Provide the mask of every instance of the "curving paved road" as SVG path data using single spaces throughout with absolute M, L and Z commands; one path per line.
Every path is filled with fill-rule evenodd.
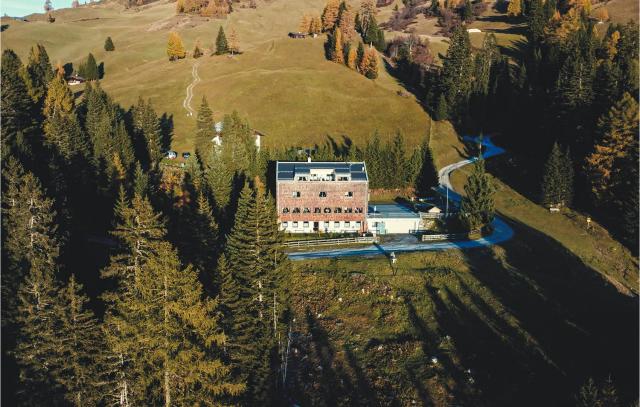
M 293 260 L 300 260 L 357 256 L 386 255 L 391 252 L 404 252 L 427 251 L 458 249 L 467 249 L 491 246 L 511 239 L 514 233 L 511 227 L 501 219 L 496 216 L 493 222 L 494 231 L 491 235 L 475 240 L 431 242 L 405 243 L 376 244 L 362 248 L 354 248 L 336 249 L 319 251 L 290 253 L 289 258 Z M 462 198 L 458 193 L 454 192 L 451 183 L 450 176 L 452 172 L 479 159 L 474 157 L 443 167 L 439 172 L 439 183 L 438 192 L 444 195 L 449 190 L 449 200 L 458 201 Z M 505 150 L 493 144 L 490 139 L 485 137 L 481 141 L 484 148 L 483 158 L 487 158 L 504 153 Z M 478 141 L 478 138 L 464 137 L 469 141 Z
M 195 62 L 192 68 L 193 81 L 187 86 L 186 91 L 186 96 L 183 102 L 183 106 L 187 111 L 187 116 L 193 116 L 195 113 L 191 106 L 191 101 L 193 97 L 193 89 L 198 82 L 200 82 L 200 78 L 197 71 L 198 66 L 198 62 Z

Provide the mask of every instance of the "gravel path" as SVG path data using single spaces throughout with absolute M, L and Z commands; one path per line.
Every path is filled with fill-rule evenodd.
M 191 103 L 193 96 L 193 89 L 196 84 L 200 82 L 200 78 L 197 70 L 198 66 L 198 62 L 195 62 L 192 68 L 192 73 L 193 81 L 187 86 L 186 91 L 186 96 L 183 102 L 183 106 L 187 111 L 187 116 L 194 116 L 195 112 L 191 107 Z

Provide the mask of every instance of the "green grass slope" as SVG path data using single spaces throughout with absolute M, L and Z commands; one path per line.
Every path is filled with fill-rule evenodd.
M 174 29 L 180 33 L 189 52 L 198 40 L 202 47 L 211 49 L 220 25 L 237 31 L 243 53 L 232 58 L 224 56 L 206 56 L 198 60 L 201 82 L 195 86 L 192 106 L 196 111 L 202 95 L 206 95 L 218 120 L 223 114 L 237 110 L 248 118 L 254 127 L 268 134 L 266 145 L 310 145 L 324 142 L 328 134 L 339 140 L 342 134 L 361 144 L 376 128 L 384 134 L 402 130 L 410 143 L 418 143 L 425 134 L 428 117 L 415 99 L 397 96 L 401 85 L 382 69 L 379 79 L 371 81 L 348 69 L 325 60 L 323 52 L 324 38 L 294 40 L 287 38 L 287 33 L 296 29 L 303 13 L 318 13 L 325 3 L 321 0 L 303 0 L 294 2 L 277 0 L 259 4 L 257 9 L 238 9 L 225 20 L 211 20 L 174 15 L 174 4 L 153 4 L 138 10 L 125 10 L 113 4 L 97 5 L 56 11 L 56 23 L 51 24 L 41 21 L 11 24 L 2 34 L 2 49 L 12 48 L 24 59 L 33 43 L 39 42 L 45 45 L 53 62 L 72 62 L 76 67 L 91 51 L 105 66 L 105 76 L 101 85 L 125 107 L 135 103 L 138 97 L 151 98 L 158 112 L 166 112 L 174 121 L 173 147 L 180 151 L 193 148 L 194 117 L 189 117 L 182 105 L 187 87 L 192 81 L 191 69 L 195 60 L 190 58 L 172 63 L 166 59 L 166 43 L 168 32 Z M 107 53 L 102 48 L 107 35 L 113 37 L 116 52 Z

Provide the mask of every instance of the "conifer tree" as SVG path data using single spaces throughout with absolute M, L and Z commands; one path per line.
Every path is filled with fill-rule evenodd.
M 521 0 L 511 0 L 507 8 L 507 14 L 512 17 L 519 17 L 522 13 L 522 9 Z
M 52 374 L 59 361 L 55 358 L 58 348 L 54 305 L 58 295 L 58 285 L 55 280 L 56 264 L 60 246 L 54 219 L 56 215 L 53 209 L 53 202 L 45 196 L 38 181 L 33 174 L 27 173 L 19 183 L 15 201 L 6 216 L 10 218 L 6 220 L 7 232 L 12 234 L 6 244 L 14 248 L 11 252 L 19 253 L 25 263 L 22 266 L 26 273 L 16 295 L 18 308 L 15 317 L 18 329 L 15 357 L 19 367 L 19 399 L 23 405 L 43 405 L 52 403 L 52 389 L 57 389 Z
M 364 46 L 362 42 L 359 42 L 357 50 L 356 59 L 356 66 L 358 70 L 359 70 L 365 55 L 365 50 Z
M 210 148 L 205 161 L 205 177 L 208 187 L 212 191 L 216 212 L 220 216 L 226 210 L 230 200 L 232 189 L 232 184 L 234 173 L 223 161 L 221 151 L 215 148 Z
M 273 310 L 277 319 L 272 319 L 271 298 L 278 299 L 279 280 L 282 273 L 281 268 L 286 266 L 286 260 L 280 247 L 282 238 L 277 225 L 277 218 L 272 200 L 265 194 L 264 189 L 257 182 L 257 191 L 246 185 L 240 195 L 235 223 L 227 240 L 226 251 L 226 258 L 235 285 L 231 292 L 238 292 L 236 306 L 231 310 L 232 320 L 228 345 L 232 362 L 240 367 L 240 378 L 247 383 L 248 389 L 247 404 L 265 404 L 273 381 L 268 379 L 273 374 L 269 368 L 274 331 L 273 326 L 277 324 L 279 311 Z
M 438 172 L 435 166 L 432 151 L 427 141 L 424 141 L 421 146 L 420 150 L 421 160 L 419 172 L 416 178 L 415 189 L 420 196 L 424 196 L 428 195 L 432 188 L 437 187 L 439 184 Z
M 238 35 L 235 29 L 231 28 L 229 35 L 228 42 L 228 49 L 229 51 L 232 55 L 240 52 Z
M 445 96 L 448 108 L 450 114 L 453 107 L 459 107 L 466 102 L 472 79 L 471 48 L 469 36 L 464 26 L 460 26 L 455 29 L 443 64 L 442 73 L 440 79 L 440 85 L 441 93 Z
M 131 206 L 120 210 L 121 221 L 115 232 L 124 244 L 123 253 L 112 258 L 110 266 L 102 273 L 106 277 L 115 277 L 119 288 L 105 296 L 109 305 L 106 319 L 108 343 L 112 354 L 124 361 L 113 392 L 132 401 L 156 404 L 192 405 L 201 402 L 216 404 L 221 397 L 238 395 L 243 389 L 243 385 L 228 380 L 229 369 L 218 357 L 226 340 L 220 329 L 214 310 L 217 306 L 214 301 L 205 298 L 196 271 L 190 266 L 182 268 L 175 250 L 164 239 L 165 231 L 159 218 L 147 200 L 135 196 Z M 140 347 L 140 343 L 146 344 L 152 352 Z
M 105 51 L 109 52 L 115 50 L 115 47 L 113 42 L 110 36 L 109 35 L 105 41 L 104 47 Z
M 354 70 L 358 69 L 357 68 L 357 49 L 352 46 L 351 46 L 348 51 L 346 65 L 350 68 Z
M 311 31 L 311 21 L 308 15 L 304 14 L 300 21 L 299 28 L 298 26 L 298 31 L 301 33 L 310 33 Z
M 205 95 L 203 97 L 197 115 L 197 128 L 196 133 L 197 139 L 196 146 L 202 150 L 203 154 L 206 150 L 206 148 L 210 146 L 215 135 L 213 112 L 210 108 Z
M 352 42 L 356 37 L 354 14 L 351 6 L 347 5 L 344 2 L 345 6 L 340 13 L 339 20 L 337 26 L 342 33 L 343 38 L 346 43 Z
M 464 187 L 465 195 L 462 200 L 460 211 L 460 219 L 469 231 L 473 231 L 492 222 L 494 215 L 495 208 L 493 195 L 495 190 L 489 177 L 485 170 L 483 158 L 479 158 L 473 165 L 473 170 Z
M 99 79 L 98 65 L 92 53 L 90 52 L 84 65 L 84 71 L 81 75 L 87 80 L 95 80 Z
M 372 47 L 368 47 L 365 52 L 360 65 L 360 72 L 366 77 L 370 79 L 376 79 L 378 75 L 378 58 L 376 50 Z
M 440 120 L 444 120 L 448 119 L 449 116 L 448 111 L 448 106 L 446 98 L 444 94 L 440 94 L 438 98 L 438 102 L 434 114 L 434 118 L 439 121 Z
M 376 131 L 369 141 L 368 139 L 364 152 L 364 160 L 366 163 L 369 175 L 371 188 L 379 188 L 383 187 L 382 182 L 383 182 L 382 177 L 384 169 L 383 166 L 383 159 L 384 159 L 380 142 L 380 138 L 378 132 Z
M 220 55 L 225 54 L 229 52 L 229 48 L 226 36 L 223 28 L 222 25 L 219 29 L 216 40 L 216 49 L 215 53 L 216 55 Z
M 328 32 L 333 30 L 337 22 L 340 5 L 339 0 L 328 0 L 326 4 L 321 17 L 322 23 L 322 31 Z
M 138 104 L 134 109 L 134 127 L 139 134 L 145 141 L 146 146 L 152 169 L 156 169 L 163 156 L 163 152 L 162 135 L 160 127 L 160 123 L 150 99 L 145 103 L 143 99 L 139 98 Z
M 46 94 L 48 82 L 53 79 L 54 74 L 47 51 L 43 45 L 37 44 L 36 46 L 31 48 L 27 63 L 24 70 L 24 78 L 28 88 L 30 95 L 35 102 L 40 103 Z
M 342 35 L 341 31 L 338 27 L 334 32 L 334 47 L 332 51 L 332 61 L 336 63 L 342 64 L 344 63 L 343 44 Z
M 11 50 L 5 50 L 2 55 L 1 88 L 0 116 L 2 131 L 2 151 L 3 155 L 12 152 L 16 154 L 19 152 L 30 155 L 31 151 L 29 136 L 34 127 L 33 116 L 34 110 L 33 101 L 30 96 L 27 87 L 20 73 L 22 67 L 22 63 L 16 54 Z
M 402 133 L 398 131 L 394 137 L 391 145 L 389 149 L 388 160 L 389 164 L 387 170 L 385 172 L 387 180 L 386 187 L 391 188 L 402 188 L 406 187 L 409 181 L 409 172 L 406 147 Z
M 178 33 L 174 32 L 170 32 L 169 35 L 167 47 L 167 54 L 170 61 L 173 61 L 179 59 L 185 58 L 186 52 L 181 38 Z
M 149 188 L 149 177 L 144 171 L 139 161 L 136 161 L 134 173 L 134 177 L 133 188 L 134 195 L 137 195 L 143 198 L 148 198 Z
M 558 144 L 554 143 L 548 159 L 545 164 L 542 185 L 542 203 L 547 206 L 566 206 L 570 205 L 572 193 L 572 185 L 573 181 L 572 172 L 573 172 L 570 157 L 562 152 Z
M 54 378 L 64 389 L 65 397 L 69 403 L 77 407 L 98 404 L 102 397 L 100 389 L 102 378 L 102 368 L 104 345 L 103 336 L 98 322 L 91 311 L 87 307 L 88 299 L 82 292 L 82 287 L 72 274 L 67 285 L 60 290 L 55 305 L 55 309 L 57 340 L 57 368 L 53 373 Z
M 470 0 L 465 0 L 464 3 L 462 14 L 462 20 L 466 22 L 471 22 L 473 19 L 473 12 L 471 2 Z
M 198 43 L 196 43 L 196 44 L 193 51 L 193 58 L 195 59 L 200 58 L 203 54 L 200 48 Z
M 626 171 L 634 165 L 629 160 L 637 153 L 638 113 L 638 103 L 630 94 L 626 93 L 605 115 L 599 119 L 597 131 L 600 137 L 595 146 L 593 153 L 586 158 L 586 168 L 594 197 L 597 205 L 601 205 L 614 199 L 617 186 L 624 181 Z

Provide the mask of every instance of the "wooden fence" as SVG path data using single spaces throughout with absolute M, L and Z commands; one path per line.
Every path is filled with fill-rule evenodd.
M 298 247 L 319 246 L 338 245 L 360 243 L 375 243 L 375 238 L 371 236 L 366 236 L 364 237 L 340 238 L 328 239 L 300 240 L 284 242 L 284 246 L 289 247 Z

